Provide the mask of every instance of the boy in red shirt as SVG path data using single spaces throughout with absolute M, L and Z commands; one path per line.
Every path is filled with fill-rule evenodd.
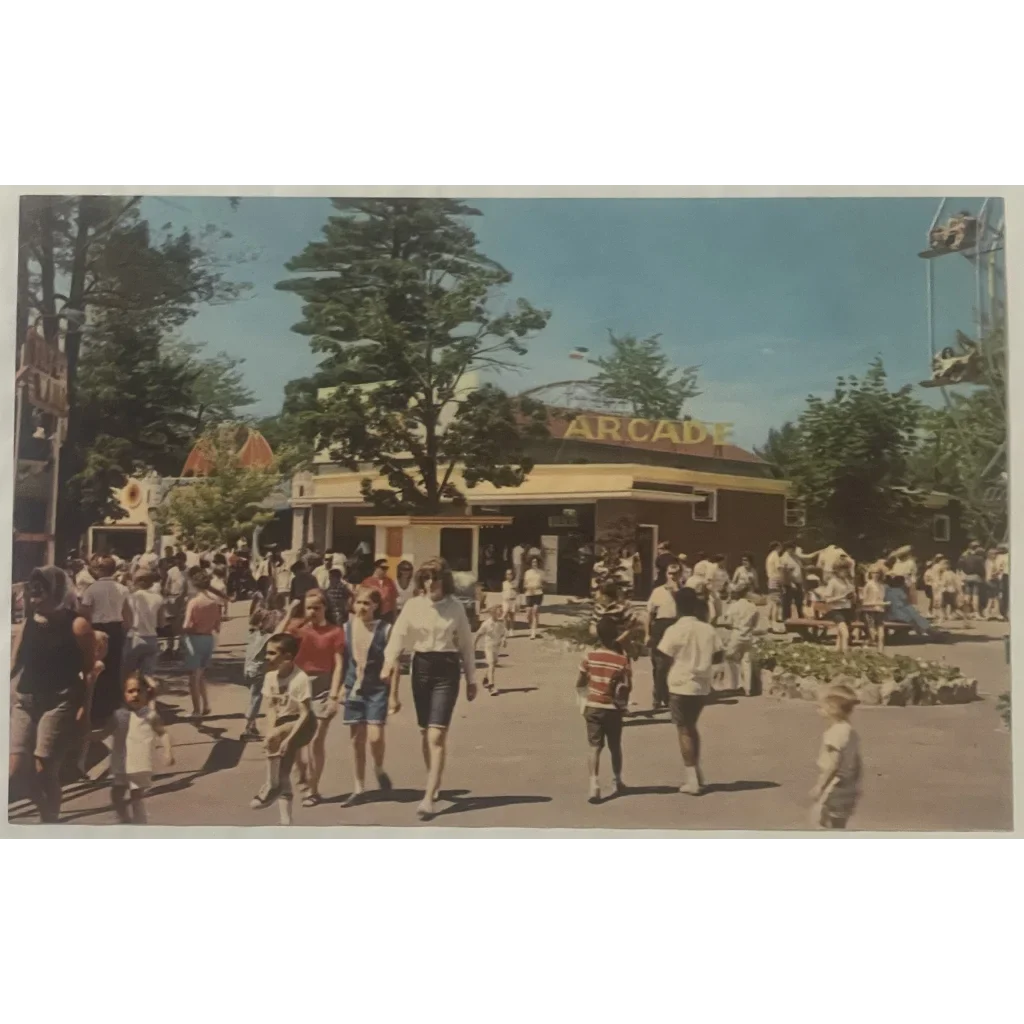
M 588 764 L 590 770 L 589 803 L 600 803 L 599 768 L 601 750 L 607 742 L 611 758 L 615 793 L 620 795 L 626 788 L 622 780 L 622 753 L 621 746 L 623 713 L 628 704 L 632 683 L 630 661 L 619 642 L 620 627 L 611 618 L 603 616 L 597 620 L 596 629 L 600 647 L 587 653 L 582 660 L 576 685 L 587 729 L 589 748 Z
M 389 566 L 388 560 L 384 558 L 375 561 L 373 573 L 363 581 L 362 585 L 377 590 L 381 597 L 380 614 L 380 620 L 390 624 L 394 622 L 397 602 L 399 594 L 396 583 L 387 575 Z

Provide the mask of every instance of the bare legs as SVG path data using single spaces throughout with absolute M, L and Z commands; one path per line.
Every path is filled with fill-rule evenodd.
M 205 677 L 205 672 L 202 668 L 189 672 L 189 687 L 193 717 L 209 714 L 210 709 Z
M 325 750 L 326 738 L 330 723 L 330 719 L 317 719 L 315 735 L 309 745 L 303 749 L 304 773 L 304 780 L 309 790 L 306 801 L 318 802 L 320 797 L 319 785 L 325 764 Z
M 431 726 L 422 731 L 422 749 L 427 775 L 424 799 L 419 806 L 418 812 L 421 817 L 432 815 L 434 811 L 434 803 L 439 797 L 446 756 L 447 729 Z
M 849 639 L 850 635 L 849 626 L 846 622 L 841 620 L 836 623 L 836 646 L 835 648 L 837 652 L 845 652 L 849 647 Z
M 680 713 L 676 721 L 680 751 L 684 766 L 684 782 L 679 791 L 691 795 L 699 795 L 703 787 L 703 779 L 700 767 L 701 742 L 697 724 L 704 702 L 702 697 L 695 696 L 685 698 L 681 701 Z
M 384 725 L 359 723 L 350 726 L 353 756 L 354 783 L 350 801 L 362 794 L 365 790 L 365 780 L 368 744 L 375 774 L 380 784 L 385 777 L 384 773 L 385 741 Z

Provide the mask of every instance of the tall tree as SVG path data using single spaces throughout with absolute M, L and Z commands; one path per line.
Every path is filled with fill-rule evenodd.
M 169 360 L 193 376 L 192 399 L 195 403 L 196 419 L 204 425 L 212 426 L 238 420 L 244 409 L 256 401 L 255 395 L 245 386 L 242 368 L 245 359 L 232 357 L 223 352 L 212 355 L 204 355 L 205 344 L 179 339 L 169 339 L 164 344 L 164 350 Z
M 103 453 L 92 451 L 92 439 L 83 430 L 78 398 L 78 368 L 84 345 L 100 341 L 108 330 L 155 331 L 162 334 L 181 326 L 196 312 L 198 304 L 231 301 L 246 287 L 224 279 L 224 262 L 211 244 L 219 231 L 210 224 L 198 237 L 189 231 L 173 232 L 168 224 L 156 233 L 138 211 L 142 196 L 27 196 L 22 199 L 19 243 L 26 265 L 19 277 L 19 322 L 39 321 L 46 338 L 55 344 L 62 331 L 68 366 L 70 411 L 60 467 L 60 494 L 68 494 L 68 482 L 89 464 L 104 461 Z M 63 548 L 75 535 L 79 514 L 69 501 L 62 500 L 58 507 L 58 545 Z
M 891 392 L 881 360 L 875 360 L 863 377 L 839 377 L 832 398 L 809 397 L 798 422 L 799 446 L 795 446 L 788 473 L 797 497 L 803 501 L 808 521 L 807 533 L 822 541 L 839 543 L 857 558 L 872 557 L 901 543 L 920 521 L 921 505 L 913 490 L 910 463 L 917 446 L 923 406 L 913 397 L 910 385 Z
M 453 476 L 459 468 L 468 487 L 485 480 L 500 486 L 518 484 L 533 467 L 525 452 L 530 440 L 546 433 L 544 412 L 535 402 L 515 402 L 493 385 L 475 390 L 467 386 L 470 374 L 486 370 L 506 371 L 516 365 L 511 358 L 526 353 L 525 341 L 545 325 L 550 315 L 520 298 L 511 312 L 494 313 L 489 306 L 494 290 L 511 282 L 511 273 L 477 250 L 477 239 L 466 220 L 481 213 L 459 201 L 442 199 L 339 199 L 323 230 L 323 240 L 311 242 L 286 268 L 300 276 L 280 282 L 278 287 L 302 296 L 304 319 L 292 329 L 310 338 L 312 349 L 325 356 L 320 369 L 338 380 L 332 397 L 305 412 L 305 429 L 334 460 L 353 469 L 371 462 L 386 482 L 382 487 L 365 478 L 363 491 L 377 507 L 435 512 L 459 494 Z
M 269 469 L 248 469 L 241 466 L 237 457 L 238 435 L 235 426 L 225 424 L 205 434 L 202 442 L 212 467 L 209 476 L 182 482 L 172 490 L 155 515 L 161 532 L 173 532 L 187 544 L 209 547 L 235 544 L 242 536 L 250 540 L 255 528 L 272 520 L 275 514 L 264 506 L 268 498 L 282 482 L 276 467 Z
M 770 428 L 765 444 L 760 447 L 755 446 L 754 452 L 767 463 L 775 477 L 781 479 L 788 479 L 798 455 L 801 442 L 799 428 L 791 422 L 785 422 L 780 428 Z
M 659 334 L 639 340 L 630 334 L 619 338 L 609 330 L 611 353 L 607 356 L 600 356 L 589 362 L 599 370 L 587 383 L 595 390 L 598 397 L 615 406 L 625 406 L 634 416 L 652 419 L 679 419 L 686 401 L 700 394 L 696 386 L 698 366 L 674 367 L 662 348 Z

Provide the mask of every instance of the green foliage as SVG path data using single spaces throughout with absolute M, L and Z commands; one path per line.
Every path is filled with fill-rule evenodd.
M 124 486 L 130 476 L 151 470 L 166 476 L 178 473 L 195 435 L 194 392 L 196 370 L 185 367 L 165 353 L 154 329 L 138 330 L 117 326 L 91 336 L 83 348 L 79 369 L 78 406 L 81 443 L 64 447 L 63 456 L 67 478 L 64 506 L 72 537 L 79 537 L 90 524 L 124 515 L 112 492 Z
M 237 434 L 235 425 L 226 425 L 204 436 L 206 452 L 214 467 L 209 476 L 181 483 L 170 492 L 157 517 L 162 528 L 179 536 L 185 543 L 206 547 L 235 544 L 240 537 L 251 538 L 254 528 L 274 519 L 273 512 L 264 509 L 264 503 L 282 480 L 277 470 L 247 469 L 240 466 L 237 456 Z
M 205 427 L 238 420 L 241 410 L 255 402 L 255 395 L 244 385 L 242 369 L 244 359 L 230 357 L 224 352 L 204 357 L 205 344 L 175 339 L 164 342 L 164 350 L 169 360 L 175 363 L 192 376 L 191 401 L 195 403 L 196 417 Z
M 778 668 L 798 676 L 813 678 L 823 683 L 829 683 L 840 676 L 864 677 L 871 682 L 880 684 L 891 677 L 897 682 L 915 674 L 929 684 L 963 679 L 958 667 L 900 655 L 884 654 L 866 648 L 854 649 L 841 653 L 823 645 L 800 642 L 786 643 L 758 637 L 754 645 L 754 659 L 764 668 Z
M 590 360 L 590 364 L 598 368 L 598 373 L 587 382 L 594 390 L 598 398 L 615 407 L 625 406 L 634 416 L 652 419 L 678 419 L 686 401 L 700 394 L 696 387 L 698 367 L 674 368 L 662 349 L 659 334 L 640 340 L 630 334 L 620 337 L 609 331 L 611 354 Z
M 922 513 L 920 500 L 910 489 L 910 461 L 916 449 L 922 408 L 907 386 L 891 392 L 881 360 L 875 360 L 863 377 L 839 377 L 832 398 L 809 397 L 797 424 L 796 435 L 790 433 L 785 454 L 789 478 L 794 486 L 794 496 L 803 502 L 807 515 L 809 535 L 823 542 L 836 542 L 860 560 L 897 547 L 919 523 Z
M 128 472 L 159 468 L 172 455 L 153 441 L 160 429 L 144 416 L 141 430 L 132 426 L 117 405 L 122 401 L 108 373 L 117 358 L 124 359 L 128 376 L 124 401 L 129 405 L 148 393 L 172 418 L 165 427 L 170 444 L 180 436 L 181 421 L 195 410 L 195 395 L 182 396 L 179 377 L 154 352 L 154 344 L 193 316 L 201 304 L 228 302 L 240 296 L 248 286 L 226 280 L 224 270 L 240 257 L 218 255 L 217 244 L 229 234 L 210 224 L 197 234 L 187 230 L 174 233 L 167 224 L 156 232 L 139 213 L 140 196 L 39 196 L 23 198 L 20 227 L 24 270 L 19 272 L 19 331 L 38 318 L 47 337 L 54 341 L 65 324 L 64 347 L 68 359 L 70 411 L 61 462 L 61 501 L 58 507 L 58 547 L 77 542 L 83 529 L 109 507 L 108 486 L 121 486 Z M 167 383 L 168 397 L 157 394 L 146 375 L 155 375 Z M 142 349 L 135 354 L 128 339 L 137 337 Z
M 789 479 L 800 450 L 800 432 L 798 427 L 790 422 L 786 422 L 779 429 L 771 428 L 764 446 L 754 448 L 755 453 L 767 463 L 775 477 L 779 479 Z
M 597 646 L 597 641 L 590 631 L 590 614 L 583 614 L 567 620 L 545 627 L 545 631 L 552 639 L 572 644 L 579 647 L 588 648 Z
M 510 312 L 493 313 L 489 304 L 495 290 L 510 283 L 512 274 L 477 250 L 477 239 L 465 220 L 480 212 L 452 199 L 339 200 L 319 239 L 286 265 L 292 273 L 314 272 L 280 282 L 278 287 L 303 297 L 303 320 L 292 329 L 309 337 L 312 349 L 325 357 L 314 379 L 293 382 L 285 405 L 291 420 L 286 429 L 330 452 L 333 459 L 350 468 L 372 463 L 386 480 L 386 487 L 364 489 L 378 508 L 437 512 L 443 502 L 459 498 L 451 477 L 460 465 L 468 487 L 485 480 L 502 487 L 520 481 L 530 468 L 524 448 L 540 431 L 543 418 L 534 402 L 516 405 L 495 386 L 474 391 L 466 387 L 467 375 L 483 370 L 500 371 L 516 368 L 510 357 L 525 354 L 525 341 L 546 324 L 549 315 L 520 298 Z M 325 403 L 316 403 L 315 389 L 326 379 L 337 389 Z

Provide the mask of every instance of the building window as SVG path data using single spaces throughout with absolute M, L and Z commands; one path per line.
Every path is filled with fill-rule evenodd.
M 693 493 L 702 499 L 699 503 L 695 503 L 691 506 L 693 520 L 701 522 L 717 522 L 717 490 L 704 490 L 695 488 Z
M 951 535 L 951 525 L 950 516 L 946 514 L 935 514 L 933 517 L 933 540 L 940 542 L 949 542 Z
M 791 498 L 785 498 L 784 503 L 784 526 L 794 528 L 803 528 L 806 524 L 806 513 L 802 503 L 799 500 Z

